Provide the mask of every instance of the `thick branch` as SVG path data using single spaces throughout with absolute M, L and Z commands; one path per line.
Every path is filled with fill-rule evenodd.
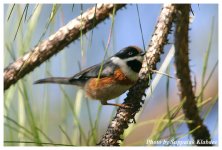
M 124 4 L 105 4 L 101 5 L 97 5 L 97 7 L 94 7 L 88 10 L 81 15 L 76 18 L 72 20 L 66 25 L 60 28 L 56 33 L 52 35 L 46 40 L 40 43 L 28 53 L 24 56 L 20 58 L 5 68 L 4 73 L 4 90 L 8 89 L 11 85 L 15 83 L 21 78 L 33 70 L 42 63 L 71 43 L 73 41 L 77 39 L 78 39 L 81 34 L 82 31 L 83 35 L 85 33 L 94 27 L 105 19 L 109 17 L 109 14 L 113 12 L 114 7 L 118 10 L 124 6 L 126 5 Z
M 186 4 L 188 5 L 176 5 L 177 11 L 176 15 L 176 20 L 175 41 L 175 64 L 177 72 L 177 77 L 179 78 L 178 83 L 179 92 L 181 101 L 183 100 L 185 101 L 183 104 L 183 109 L 186 119 L 191 120 L 192 120 L 192 123 L 188 123 L 189 130 L 192 131 L 192 135 L 195 141 L 196 145 L 202 146 L 205 145 L 212 145 L 210 144 L 206 144 L 198 143 L 202 141 L 201 140 L 205 141 L 210 142 L 210 136 L 209 132 L 207 128 L 203 123 L 203 121 L 199 115 L 198 108 L 197 108 L 194 94 L 192 90 L 192 85 L 190 77 L 189 58 L 188 45 L 189 39 L 188 41 L 189 20 L 190 5 Z
M 137 84 L 130 89 L 128 93 L 124 103 L 130 104 L 133 108 L 126 109 L 122 108 L 118 108 L 117 112 L 115 116 L 109 126 L 106 132 L 100 141 L 99 145 L 106 146 L 115 146 L 119 145 L 119 140 L 121 140 L 120 136 L 123 134 L 124 130 L 128 128 L 128 126 L 132 121 L 132 119 L 135 123 L 134 118 L 136 113 L 140 110 L 141 106 L 141 101 L 143 104 L 142 96 L 143 98 L 146 89 L 149 85 L 149 77 L 147 77 L 152 75 L 152 70 L 156 69 L 156 65 L 159 61 L 160 59 L 160 55 L 163 51 L 163 47 L 167 41 L 167 35 L 169 34 L 173 20 L 173 16 L 175 9 L 174 5 L 165 5 L 162 10 L 160 15 L 153 35 L 149 46 L 148 47 L 146 54 L 144 58 L 143 64 L 139 74 L 139 79 L 137 83 Z

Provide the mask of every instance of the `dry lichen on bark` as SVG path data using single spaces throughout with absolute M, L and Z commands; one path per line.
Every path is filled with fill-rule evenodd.
M 152 76 L 152 70 L 156 69 L 156 64 L 159 62 L 161 53 L 163 53 L 163 48 L 164 46 L 167 42 L 167 37 L 170 31 L 173 20 L 173 16 L 175 9 L 174 5 L 168 4 L 169 5 L 164 5 L 164 6 L 158 19 L 157 26 L 156 24 L 155 30 L 150 43 L 147 49 L 146 55 L 144 57 L 142 68 L 140 71 L 139 75 L 139 79 L 137 83 L 130 89 L 125 100 L 124 99 L 124 104 L 130 104 L 131 108 L 127 109 L 122 108 L 118 108 L 117 112 L 110 124 L 106 132 L 101 139 L 99 143 L 99 145 L 104 146 L 117 146 L 120 144 L 121 136 L 130 123 L 135 122 L 134 118 L 136 114 L 140 109 L 142 105 L 143 101 L 143 97 L 146 89 L 148 88 L 149 84 L 149 80 L 148 76 Z
M 94 27 L 105 19 L 109 17 L 109 14 L 113 12 L 114 6 L 116 10 L 116 11 L 125 6 L 125 4 L 101 4 L 88 10 L 81 15 L 72 20 L 66 25 L 60 28 L 57 32 L 52 35 L 46 40 L 40 43 L 34 48 L 24 56 L 18 59 L 14 62 L 4 69 L 4 90 L 8 89 L 11 85 L 15 83 L 21 78 L 33 70 L 42 63 L 61 50 L 75 40 L 79 38 L 80 35 L 85 33 Z

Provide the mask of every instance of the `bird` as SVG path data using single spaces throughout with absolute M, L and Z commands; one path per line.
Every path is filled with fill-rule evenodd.
M 136 46 L 129 46 L 122 49 L 112 56 L 108 58 L 101 63 L 94 65 L 83 70 L 73 76 L 69 77 L 51 77 L 38 80 L 33 83 L 36 84 L 50 83 L 61 84 L 74 85 L 79 87 L 85 91 L 86 96 L 92 99 L 96 100 L 100 100 L 102 105 L 110 105 L 117 106 L 125 108 L 129 107 L 125 104 L 108 103 L 107 101 L 118 97 L 124 93 L 128 90 L 135 84 L 138 79 L 138 74 L 142 66 L 142 63 L 145 52 L 140 48 Z

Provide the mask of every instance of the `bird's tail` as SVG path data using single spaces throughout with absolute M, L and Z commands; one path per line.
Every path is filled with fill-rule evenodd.
M 74 83 L 70 82 L 70 78 L 64 77 L 51 77 L 49 78 L 41 79 L 34 82 L 34 84 L 40 84 L 47 83 L 62 84 L 72 84 Z

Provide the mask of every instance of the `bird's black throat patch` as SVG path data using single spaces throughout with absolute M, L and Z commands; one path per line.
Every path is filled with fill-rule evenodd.
M 142 63 L 140 61 L 136 60 L 130 60 L 132 61 L 127 61 L 127 64 L 131 69 L 137 73 L 139 73 L 140 70 L 142 66 Z

